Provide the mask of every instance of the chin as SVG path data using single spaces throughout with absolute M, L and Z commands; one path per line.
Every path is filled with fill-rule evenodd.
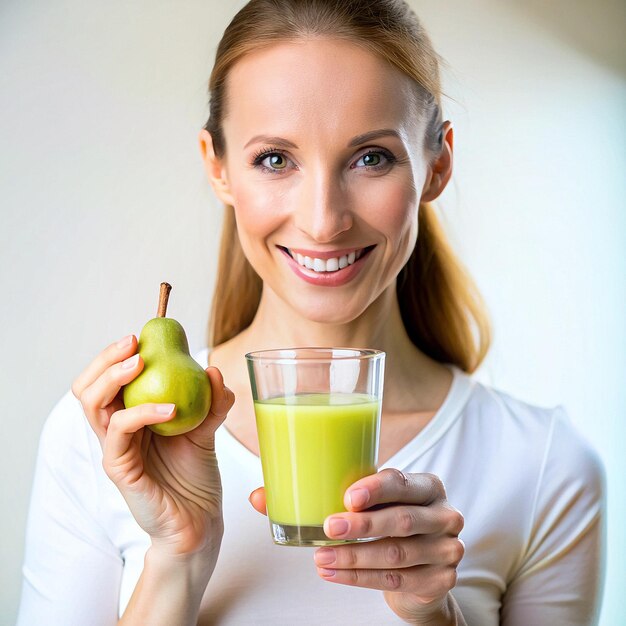
M 321 324 L 336 325 L 348 324 L 360 317 L 367 308 L 369 302 L 365 303 L 361 306 L 356 306 L 353 297 L 350 302 L 345 303 L 339 302 L 333 298 L 329 298 L 322 301 L 318 300 L 307 304 L 310 306 L 302 306 L 303 302 L 292 303 L 291 307 L 297 316 L 309 321 Z

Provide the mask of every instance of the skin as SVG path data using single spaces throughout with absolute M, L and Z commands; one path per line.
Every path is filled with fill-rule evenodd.
M 153 404 L 124 410 L 118 390 L 138 375 L 143 367 L 134 335 L 106 348 L 72 385 L 103 448 L 105 470 L 124 496 L 133 515 L 152 538 L 143 572 L 122 622 L 127 623 L 196 623 L 203 592 L 215 565 L 222 538 L 221 489 L 213 442 L 215 430 L 223 423 L 248 449 L 258 453 L 252 400 L 242 355 L 249 350 L 294 345 L 352 345 L 379 348 L 387 353 L 385 400 L 383 406 L 380 461 L 387 459 L 420 431 L 444 401 L 452 379 L 449 370 L 421 353 L 406 336 L 395 295 L 395 279 L 416 245 L 419 202 L 432 200 L 442 192 L 451 175 L 453 138 L 450 123 L 445 123 L 443 149 L 436 156 L 426 153 L 412 81 L 377 57 L 350 42 L 325 39 L 309 39 L 275 45 L 247 55 L 233 66 L 227 84 L 228 105 L 224 125 L 227 153 L 218 159 L 208 132 L 200 133 L 200 147 L 207 175 L 218 198 L 234 207 L 240 240 L 247 257 L 263 281 L 263 293 L 257 315 L 247 330 L 212 351 L 208 374 L 213 390 L 213 404 L 207 420 L 191 433 L 169 438 L 156 436 L 144 426 L 174 417 L 171 405 L 160 415 Z M 460 624 L 464 621 L 451 593 L 464 546 L 458 537 L 463 525 L 462 515 L 447 502 L 444 486 L 436 476 L 385 470 L 356 482 L 345 494 L 346 513 L 329 516 L 324 531 L 332 538 L 385 537 L 379 541 L 317 549 L 313 561 L 320 577 L 330 582 L 380 589 L 390 609 L 413 624 Z M 375 245 L 359 275 L 344 286 L 326 287 L 308 284 L 291 271 L 277 245 L 323 251 Z M 396 133 L 350 145 L 357 136 L 379 129 L 393 129 Z M 262 513 L 266 509 L 262 487 L 251 494 L 251 504 Z M 256 153 L 274 149 L 274 160 L 252 165 Z M 368 166 L 363 156 L 370 152 L 380 167 Z M 173 566 L 186 574 L 180 578 L 166 575 Z M 222 372 L 235 394 L 223 385 Z M 174 586 L 182 577 L 187 589 Z M 258 139 L 259 134 L 281 139 Z

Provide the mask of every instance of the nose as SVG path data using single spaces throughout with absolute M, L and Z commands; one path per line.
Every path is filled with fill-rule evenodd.
M 325 168 L 320 167 L 314 172 L 310 172 L 308 176 L 304 176 L 302 183 L 295 213 L 295 223 L 296 227 L 317 243 L 325 243 L 334 241 L 339 235 L 352 227 L 353 219 L 347 190 L 343 187 L 339 176 Z

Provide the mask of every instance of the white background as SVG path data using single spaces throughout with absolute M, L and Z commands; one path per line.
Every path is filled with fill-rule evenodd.
M 39 433 L 48 412 L 83 366 L 106 344 L 140 328 L 154 313 L 160 280 L 174 284 L 169 312 L 186 327 L 193 351 L 202 346 L 214 279 L 221 212 L 204 179 L 195 136 L 207 117 L 206 84 L 219 36 L 241 2 L 149 0 L 99 2 L 80 0 L 3 0 L 0 4 L 0 413 L 2 432 L 0 526 L 0 623 L 13 624 L 18 601 L 25 521 Z M 456 175 L 440 203 L 449 237 L 481 287 L 492 316 L 496 340 L 479 377 L 502 389 L 539 405 L 564 404 L 578 428 L 592 441 L 604 460 L 608 477 L 608 568 L 602 626 L 614 626 L 626 615 L 624 595 L 626 504 L 624 499 L 626 412 L 626 45 L 626 4 L 621 0 L 449 0 L 445 2 L 413 1 L 447 65 L 446 110 L 456 129 Z

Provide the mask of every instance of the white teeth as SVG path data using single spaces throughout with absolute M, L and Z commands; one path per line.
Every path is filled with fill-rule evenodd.
M 314 258 L 313 261 L 313 270 L 317 272 L 325 272 L 326 270 L 326 261 L 318 258 Z
M 289 253 L 297 262 L 300 265 L 316 272 L 334 272 L 344 268 L 352 264 L 362 256 L 364 249 L 361 249 L 340 257 L 331 258 L 326 260 L 318 258 L 300 255 L 302 254 L 295 252 L 288 249 Z

